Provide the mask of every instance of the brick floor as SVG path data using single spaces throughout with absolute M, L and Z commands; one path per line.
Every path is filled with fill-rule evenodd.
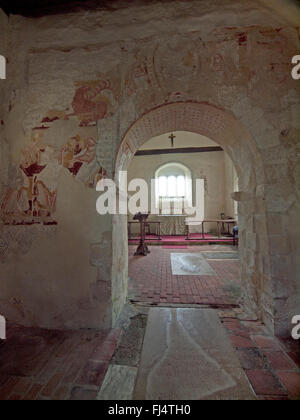
M 257 347 L 255 345 L 250 338 L 237 335 L 234 335 L 230 337 L 232 344 L 235 348 L 253 348 Z
M 104 378 L 110 360 L 117 346 L 120 335 L 120 330 L 113 330 L 106 332 L 95 331 L 91 330 L 65 331 L 48 330 L 35 328 L 28 328 L 7 324 L 7 340 L 0 343 L 0 400 L 22 400 L 49 399 L 54 400 L 77 399 L 95 399 Z
M 105 375 L 108 364 L 113 362 L 110 359 L 119 343 L 120 331 L 116 329 L 109 332 L 102 332 L 90 330 L 68 331 L 52 331 L 35 328 L 27 328 L 8 324 L 7 335 L 7 340 L 0 342 L 0 400 L 64 400 L 68 399 L 77 400 L 90 400 L 96 398 Z M 253 321 L 239 320 L 234 313 L 239 313 L 240 309 L 219 309 L 218 314 L 231 340 L 245 372 L 258 398 L 267 400 L 294 399 L 300 398 L 299 340 L 280 340 L 275 337 L 270 336 L 261 323 Z M 125 336 L 128 343 L 137 339 L 136 333 Z M 130 359 L 134 359 L 130 349 Z
M 263 353 L 266 357 L 269 363 L 273 370 L 285 370 L 283 371 L 295 370 L 298 368 L 297 367 L 293 361 L 282 351 L 272 351 L 267 350 L 263 351 Z
M 247 370 L 246 373 L 254 390 L 257 395 L 271 395 L 269 396 L 276 395 L 280 396 L 283 395 L 287 395 L 287 391 L 283 388 L 278 378 L 269 371 L 265 370 Z
M 259 348 L 266 349 L 272 349 L 276 350 L 279 349 L 279 343 L 274 338 L 270 337 L 263 336 L 259 335 L 252 335 L 252 338 Z
M 238 301 L 236 293 L 240 291 L 239 270 L 239 264 L 238 260 L 207 260 L 216 273 L 216 276 L 172 275 L 170 254 L 178 252 L 230 251 L 234 250 L 231 246 L 221 245 L 204 245 L 202 246 L 192 246 L 185 249 L 167 249 L 157 246 L 148 247 L 151 252 L 146 257 L 140 256 L 134 256 L 136 246 L 129 246 L 129 280 L 130 296 L 132 301 L 153 304 L 165 303 L 182 304 L 206 304 L 224 306 L 237 305 Z
M 263 357 L 259 350 L 255 348 L 238 348 L 237 351 L 241 364 L 244 370 L 255 370 L 266 369 L 268 366 L 268 364 L 265 357 Z
M 287 389 L 292 398 L 300 398 L 300 372 L 285 372 L 279 371 L 281 372 L 277 372 L 278 377 Z
M 255 392 L 258 399 L 269 400 L 275 400 L 298 399 L 300 395 L 300 372 L 299 368 L 300 364 L 299 343 L 297 340 L 287 339 L 279 339 L 270 335 L 261 322 L 249 321 L 240 321 L 237 319 L 220 317 L 222 322 L 227 331 L 244 370 Z

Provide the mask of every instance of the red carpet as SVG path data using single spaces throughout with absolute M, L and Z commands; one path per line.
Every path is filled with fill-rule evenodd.
M 187 249 L 187 245 L 177 245 L 173 244 L 175 245 L 163 245 L 162 248 L 167 249 Z
M 164 241 L 181 241 L 186 239 L 186 235 L 161 235 L 161 240 Z M 189 235 L 191 241 L 192 240 L 201 240 L 202 238 L 202 234 L 197 234 L 193 233 Z M 145 239 L 148 240 L 158 240 L 158 235 L 146 235 Z M 210 239 L 214 238 L 211 234 L 206 234 L 204 235 L 205 239 Z M 136 241 L 140 239 L 140 238 L 141 237 L 138 236 L 131 238 L 130 241 Z

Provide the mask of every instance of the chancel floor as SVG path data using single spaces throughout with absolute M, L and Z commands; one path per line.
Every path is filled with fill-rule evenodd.
M 226 245 L 203 245 L 184 248 L 150 247 L 150 253 L 145 257 L 134 257 L 135 247 L 129 246 L 129 267 L 131 290 L 135 295 L 126 312 L 127 321 L 110 331 L 81 330 L 63 331 L 24 327 L 8 323 L 6 340 L 0 342 L 0 400 L 126 400 L 154 398 L 159 399 L 265 399 L 300 399 L 300 354 L 299 343 L 292 339 L 279 339 L 271 335 L 262 323 L 248 317 L 238 305 L 240 290 L 237 248 Z M 178 373 L 170 377 L 168 370 L 173 363 Z M 178 268 L 189 273 L 180 275 L 173 274 Z M 205 275 L 198 274 L 199 270 L 208 270 Z M 156 356 L 156 364 L 152 364 L 152 355 Z M 177 261 L 177 266 L 172 263 L 172 258 Z
M 239 276 L 239 264 L 237 247 L 229 245 L 216 245 L 186 246 L 174 245 L 149 247 L 150 253 L 146 256 L 133 256 L 137 246 L 129 245 L 129 279 L 130 299 L 134 302 L 153 304 L 203 304 L 215 307 L 231 307 L 237 306 L 241 291 Z M 199 255 L 204 263 L 196 268 L 196 264 Z M 183 259 L 185 253 L 188 258 Z
M 95 399 L 108 369 L 109 362 L 116 348 L 121 331 L 117 329 L 105 332 L 92 330 L 63 331 L 24 327 L 8 323 L 7 329 L 7 339 L 0 342 L 0 400 L 50 400 L 63 400 L 67 399 L 76 400 L 88 400 Z
M 8 324 L 6 341 L 0 342 L 0 400 L 129 400 L 137 398 L 148 398 L 154 389 L 156 397 L 169 396 L 218 399 L 235 399 L 252 398 L 272 400 L 300 399 L 300 353 L 298 343 L 293 339 L 280 340 L 270 335 L 260 322 L 241 320 L 237 309 L 209 309 L 211 315 L 207 318 L 207 309 L 192 309 L 193 313 L 192 331 L 179 312 L 175 319 L 173 315 L 182 309 L 154 308 L 131 305 L 131 315 L 129 323 L 120 328 L 105 332 L 87 330 L 71 331 L 62 331 L 31 328 Z M 161 395 L 157 386 L 164 378 L 161 374 L 168 366 L 168 362 L 177 361 L 180 356 L 183 366 L 190 372 L 187 379 L 185 370 L 178 367 L 181 378 L 180 383 L 173 375 L 170 385 L 161 387 Z M 169 325 L 169 339 L 180 345 L 180 352 L 175 354 L 172 347 L 164 354 L 164 339 L 157 334 L 163 332 L 164 315 L 161 311 L 171 311 L 173 321 Z M 150 354 L 158 358 L 157 369 L 153 372 L 147 368 Z M 197 392 L 189 385 L 191 372 L 197 372 L 193 379 Z M 145 388 L 145 384 L 151 377 L 150 387 Z M 198 364 L 195 371 L 193 367 L 195 359 Z M 206 322 L 199 322 L 205 316 Z M 206 366 L 209 359 L 211 366 Z M 180 394 L 182 382 L 184 386 Z

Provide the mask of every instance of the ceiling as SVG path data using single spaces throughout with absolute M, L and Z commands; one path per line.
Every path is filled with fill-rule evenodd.
M 19 14 L 24 16 L 33 17 L 45 16 L 46 15 L 72 12 L 80 10 L 86 10 L 100 8 L 112 10 L 116 8 L 125 7 L 130 3 L 130 0 L 25 0 L 0 0 L 0 8 L 5 11 L 6 14 Z
M 157 3 L 155 2 L 165 3 L 177 0 L 0 0 L 0 7 L 7 15 L 12 14 L 17 14 L 29 17 L 38 17 L 55 14 L 76 12 L 82 10 L 88 10 L 103 9 L 113 11 L 117 9 L 129 7 L 134 2 L 134 6 L 149 4 L 150 2 Z M 186 2 L 190 0 L 182 0 Z
M 39 17 L 49 15 L 70 13 L 85 10 L 90 10 L 101 9 L 113 11 L 122 8 L 127 8 L 134 3 L 135 6 L 149 4 L 150 2 L 155 3 L 166 3 L 178 0 L 0 0 L 0 7 L 7 15 L 12 14 L 17 14 L 29 17 Z M 281 15 L 297 26 L 299 25 L 300 9 L 300 0 L 254 0 L 269 9 L 271 13 L 275 13 Z M 188 2 L 189 0 L 180 0 Z

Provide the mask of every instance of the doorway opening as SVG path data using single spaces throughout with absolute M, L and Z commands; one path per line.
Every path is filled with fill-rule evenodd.
M 238 206 L 231 196 L 238 188 L 238 177 L 231 159 L 219 145 L 205 136 L 187 131 L 173 131 L 155 137 L 147 141 L 137 150 L 128 167 L 128 183 L 135 179 L 142 179 L 148 184 L 148 199 L 149 207 L 142 210 L 150 213 L 145 223 L 145 240 L 150 252 L 146 257 L 135 256 L 135 251 L 140 239 L 140 229 L 139 222 L 133 219 L 133 215 L 128 215 L 129 274 L 129 299 L 135 303 L 153 305 L 206 305 L 214 307 L 237 307 L 242 294 L 239 269 L 238 235 L 232 236 L 238 224 Z M 203 206 L 200 216 L 191 218 L 191 210 L 195 204 L 199 207 Z M 196 189 L 196 180 L 204 186 Z
M 272 286 L 272 278 L 269 272 L 264 272 L 264 267 L 268 266 L 270 259 L 270 252 L 265 239 L 267 238 L 266 207 L 263 197 L 259 194 L 260 188 L 265 182 L 263 161 L 255 141 L 245 126 L 230 113 L 208 103 L 184 102 L 176 102 L 159 106 L 145 113 L 128 128 L 121 141 L 116 155 L 114 175 L 117 184 L 120 171 L 128 171 L 134 156 L 145 143 L 151 139 L 161 135 L 177 132 L 188 132 L 201 135 L 214 142 L 225 151 L 232 161 L 237 174 L 239 185 L 239 191 L 233 193 L 233 198 L 238 201 L 239 252 L 241 288 L 243 295 L 241 301 L 244 307 L 267 325 L 271 331 L 274 327 L 273 303 L 269 296 L 269 291 Z M 116 321 L 127 299 L 128 293 L 128 220 L 127 215 L 113 215 L 112 262 L 112 282 L 113 322 Z M 172 141 L 176 148 L 176 136 Z M 262 242 L 266 244 L 263 248 L 259 246 Z M 259 219 L 259 224 L 253 221 Z

